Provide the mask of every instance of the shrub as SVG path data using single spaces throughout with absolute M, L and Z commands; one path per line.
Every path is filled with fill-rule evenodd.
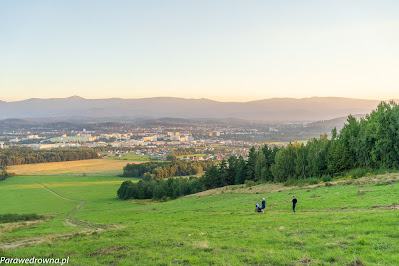
M 373 172 L 371 169 L 367 168 L 356 168 L 347 172 L 346 175 L 347 178 L 353 178 L 355 179 L 368 175 L 370 175 L 372 171 Z
M 42 219 L 42 216 L 35 214 L 21 214 L 23 215 L 17 214 L 4 214 L 0 215 L 0 223 L 10 223 L 20 221 L 29 221 Z
M 251 187 L 255 185 L 255 182 L 251 180 L 245 180 L 245 183 L 246 187 Z
M 323 175 L 321 178 L 322 181 L 324 182 L 328 182 L 332 180 L 332 177 L 329 175 Z

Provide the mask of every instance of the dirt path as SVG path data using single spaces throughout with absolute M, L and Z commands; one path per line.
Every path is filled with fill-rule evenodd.
M 84 229 L 82 230 L 70 233 L 60 234 L 52 234 L 45 236 L 41 237 L 37 237 L 19 240 L 14 242 L 6 243 L 0 243 L 0 249 L 9 249 L 16 248 L 21 246 L 25 246 L 37 244 L 64 238 L 69 238 L 75 236 L 79 234 L 85 234 L 89 235 L 98 232 L 115 229 L 122 228 L 119 226 L 113 226 L 98 224 L 93 224 L 73 217 L 78 211 L 82 209 L 85 204 L 86 206 L 86 201 L 80 200 L 71 199 L 63 196 L 59 194 L 53 190 L 40 183 L 35 182 L 40 185 L 45 189 L 56 196 L 61 198 L 65 200 L 72 201 L 79 203 L 76 207 L 65 216 L 64 221 L 66 225 L 74 227 L 80 227 Z
M 76 218 L 72 218 L 74 214 L 75 214 L 86 205 L 86 201 L 80 200 L 76 200 L 65 197 L 59 194 L 53 190 L 40 183 L 37 183 L 40 185 L 51 193 L 65 200 L 77 202 L 79 202 L 79 206 L 78 204 L 65 218 L 65 223 L 70 226 L 79 226 L 84 227 L 87 229 L 93 229 L 94 227 L 93 225 L 87 222 L 80 220 Z M 101 228 L 96 228 L 99 229 L 103 229 Z

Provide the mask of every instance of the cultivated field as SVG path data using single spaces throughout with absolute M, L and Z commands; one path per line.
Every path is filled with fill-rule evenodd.
M 17 174 L 18 175 L 63 175 L 80 176 L 84 175 L 93 176 L 115 176 L 122 173 L 123 167 L 128 163 L 140 163 L 144 161 L 130 160 L 116 160 L 110 159 L 104 158 L 106 159 L 97 159 L 74 161 L 31 164 L 12 166 L 9 167 L 9 171 Z
M 0 213 L 32 213 L 45 214 L 46 219 L 38 222 L 4 224 L 0 226 L 0 257 L 70 257 L 70 265 L 131 265 L 208 264 L 239 265 L 245 264 L 278 265 L 324 265 L 328 264 L 345 265 L 399 265 L 399 234 L 397 230 L 399 210 L 393 209 L 399 201 L 398 194 L 399 190 L 398 175 L 392 175 L 365 178 L 327 187 L 323 184 L 304 188 L 291 188 L 278 185 L 265 185 L 250 187 L 235 186 L 163 203 L 151 204 L 140 204 L 116 199 L 116 191 L 124 178 L 112 177 L 38 176 L 16 176 L 0 183 Z M 267 209 L 265 214 L 254 213 L 254 204 L 261 201 L 261 197 L 266 197 Z M 292 213 L 290 200 L 294 194 L 298 198 L 297 213 Z

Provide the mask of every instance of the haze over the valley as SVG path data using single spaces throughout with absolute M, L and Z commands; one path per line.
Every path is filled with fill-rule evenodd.
M 166 117 L 191 119 L 196 118 L 230 118 L 250 120 L 257 120 L 267 122 L 295 122 L 327 120 L 350 115 L 360 115 L 368 113 L 378 105 L 379 100 L 369 100 L 333 97 L 315 97 L 298 99 L 292 98 L 276 98 L 245 102 L 222 102 L 206 99 L 191 99 L 168 97 L 162 97 L 135 99 L 112 98 L 108 99 L 87 99 L 77 96 L 65 98 L 40 99 L 36 98 L 11 102 L 0 101 L 0 119 L 21 118 L 25 119 L 34 118 L 49 118 L 61 120 L 88 119 L 92 118 L 98 119 L 123 118 L 129 120 L 148 118 L 162 118 Z

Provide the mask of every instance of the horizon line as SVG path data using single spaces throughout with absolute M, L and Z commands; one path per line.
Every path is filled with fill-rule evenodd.
M 296 98 L 297 97 L 282 97 L 260 98 L 255 100 L 239 101 L 227 101 L 217 100 L 210 98 L 203 98 L 205 97 L 197 98 L 176 97 L 172 96 L 158 96 L 150 97 L 130 98 L 116 97 L 94 98 L 88 98 L 82 97 L 78 95 L 74 95 L 67 97 L 61 97 L 39 98 L 34 97 L 32 98 L 27 98 L 19 100 L 13 100 L 9 101 L 0 99 L 0 102 L 4 102 L 9 103 L 19 102 L 31 100 L 53 100 L 70 99 L 93 100 L 110 100 L 114 99 L 127 100 L 135 100 L 156 99 L 163 98 L 168 99 L 168 98 L 172 99 L 195 100 L 206 100 L 225 103 L 245 103 L 261 101 L 265 100 L 282 99 L 300 100 L 318 98 L 328 98 L 345 99 L 349 99 L 369 101 L 390 101 L 392 100 L 397 101 L 399 100 L 394 98 L 386 99 L 371 99 L 357 98 L 337 96 L 316 96 Z

